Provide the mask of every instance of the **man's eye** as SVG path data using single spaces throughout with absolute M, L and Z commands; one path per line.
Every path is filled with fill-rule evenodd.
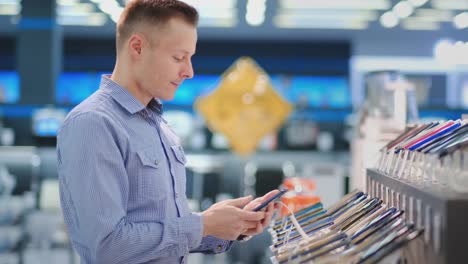
M 183 58 L 175 57 L 174 55 L 174 59 L 178 62 L 180 62 L 184 59 Z

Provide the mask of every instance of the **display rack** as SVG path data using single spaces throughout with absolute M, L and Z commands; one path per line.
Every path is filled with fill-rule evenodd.
M 410 263 L 466 263 L 468 260 L 468 194 L 458 193 L 446 187 L 442 187 L 432 184 L 423 184 L 419 185 L 414 183 L 403 181 L 373 169 L 367 169 L 367 191 L 371 196 L 380 198 L 389 205 L 405 211 L 405 217 L 408 221 L 412 222 L 419 228 L 425 228 L 424 239 L 424 243 L 406 253 L 412 254 Z

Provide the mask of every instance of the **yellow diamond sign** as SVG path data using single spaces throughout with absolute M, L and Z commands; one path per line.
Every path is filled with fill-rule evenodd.
M 195 107 L 204 117 L 207 121 L 209 128 L 214 131 L 224 134 L 229 140 L 232 150 L 242 155 L 246 155 L 253 152 L 263 137 L 270 133 L 277 130 L 287 117 L 292 110 L 292 105 L 283 99 L 273 88 L 270 80 L 267 74 L 251 59 L 247 57 L 242 57 L 237 60 L 223 75 L 219 86 L 210 94 L 204 97 L 199 97 L 195 103 Z

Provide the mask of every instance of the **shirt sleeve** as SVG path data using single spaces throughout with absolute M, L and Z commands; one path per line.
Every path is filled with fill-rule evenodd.
M 224 240 L 211 236 L 207 236 L 202 239 L 200 246 L 190 251 L 190 253 L 198 253 L 213 254 L 217 254 L 222 253 L 228 251 L 231 247 L 234 241 Z
M 200 245 L 202 238 L 202 217 L 194 213 L 184 217 L 167 218 L 160 222 L 130 222 L 126 217 L 129 186 L 128 175 L 125 166 L 125 137 L 117 124 L 108 118 L 96 113 L 83 113 L 67 121 L 59 132 L 57 144 L 58 154 L 58 166 L 60 186 L 61 201 L 64 214 L 71 236 L 75 244 L 82 245 L 89 249 L 90 256 L 97 263 L 144 263 L 156 258 L 178 256 L 183 256 Z

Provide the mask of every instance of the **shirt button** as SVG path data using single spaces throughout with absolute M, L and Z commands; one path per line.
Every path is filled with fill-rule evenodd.
M 217 248 L 218 251 L 221 251 L 223 247 L 221 246 L 223 245 L 218 245 Z
M 159 164 L 159 160 L 155 160 L 154 163 L 157 167 Z

